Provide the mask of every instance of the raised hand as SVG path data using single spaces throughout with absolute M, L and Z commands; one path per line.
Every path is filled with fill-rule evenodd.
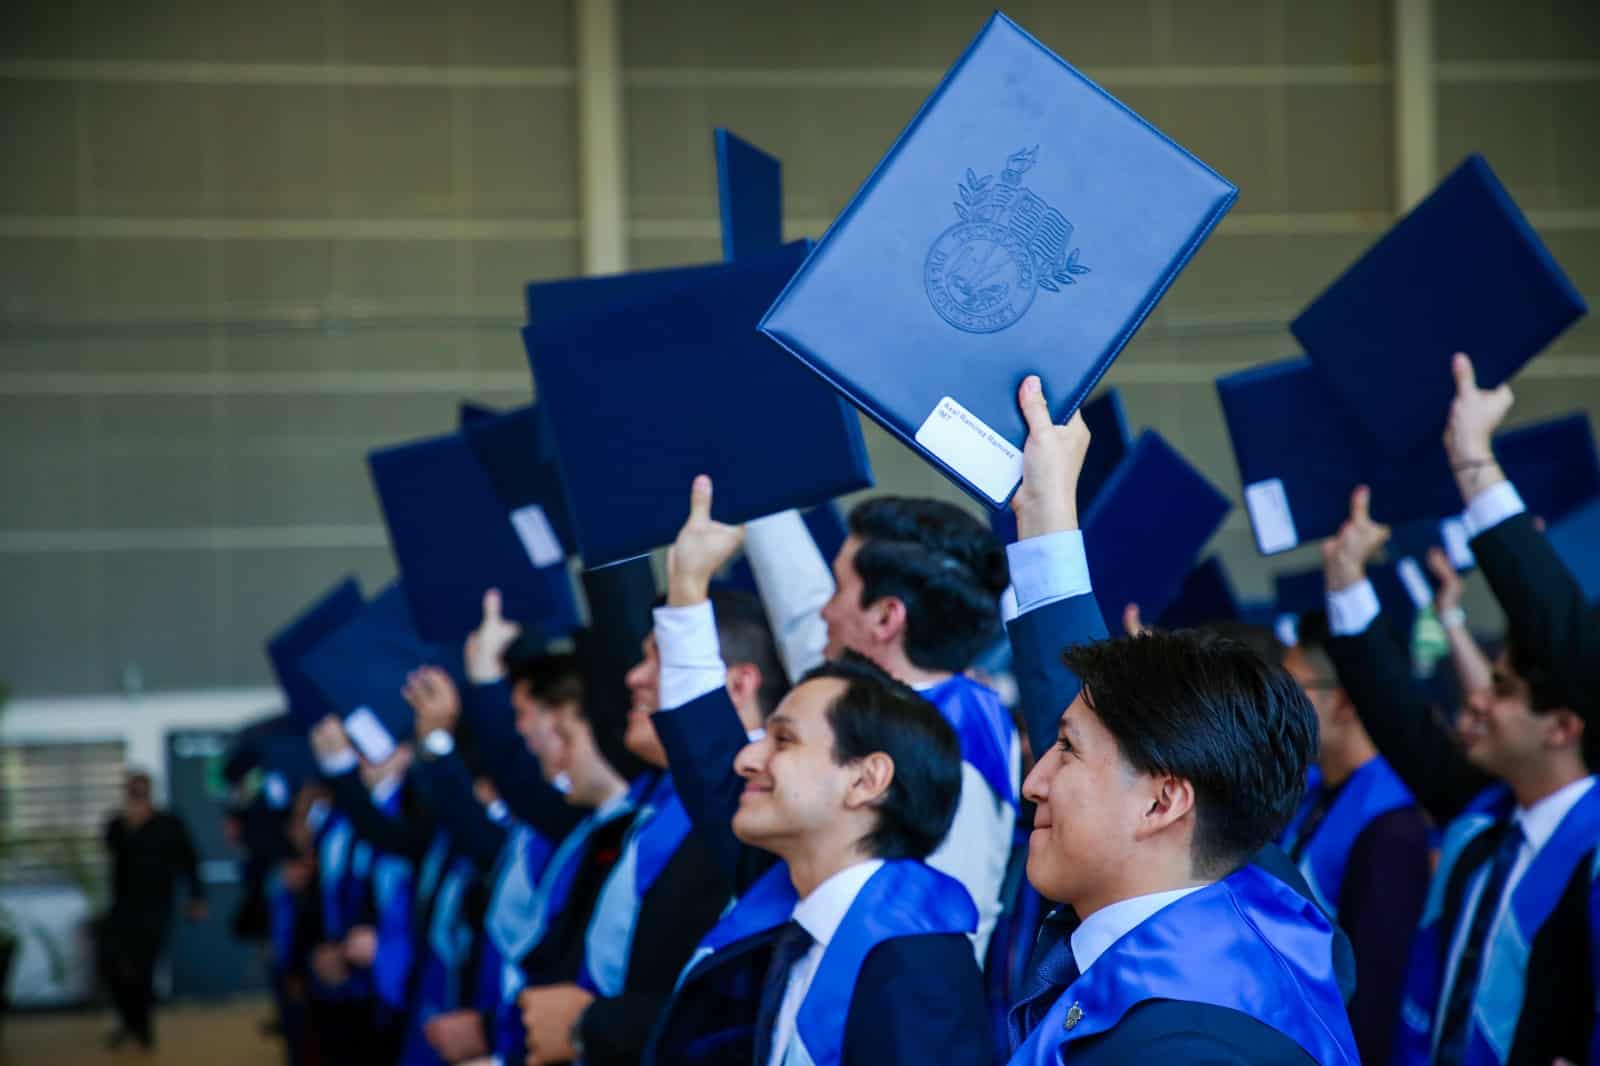
M 436 667 L 428 666 L 411 672 L 402 691 L 403 697 L 413 710 L 415 718 L 415 736 L 424 737 L 435 730 L 454 731 L 461 709 L 461 701 L 454 682 L 446 672 Z
M 1323 542 L 1322 551 L 1328 592 L 1338 591 L 1356 584 L 1365 578 L 1366 567 L 1391 537 L 1389 528 L 1374 521 L 1370 515 L 1370 490 L 1365 486 L 1358 486 L 1352 494 L 1349 516 L 1334 537 Z
M 744 527 L 721 523 L 711 517 L 713 486 L 711 478 L 703 473 L 694 479 L 691 490 L 689 516 L 668 553 L 668 605 L 673 606 L 691 606 L 707 599 L 711 579 L 738 551 L 744 539 Z
M 376 929 L 370 925 L 359 925 L 348 931 L 344 941 L 344 959 L 350 966 L 358 968 L 370 968 L 377 956 L 378 941 Z
M 348 752 L 353 757 L 354 752 L 340 720 L 337 716 L 330 714 L 320 719 L 312 728 L 309 737 L 313 752 L 319 762 L 327 762 L 337 759 Z
M 501 611 L 501 597 L 498 589 L 489 589 L 484 594 L 482 619 L 478 628 L 467 639 L 464 651 L 465 667 L 468 679 L 475 684 L 489 684 L 501 680 L 505 673 L 503 658 L 505 651 L 521 635 L 521 626 L 503 617 Z
M 1491 443 L 1493 434 L 1504 419 L 1514 400 L 1511 389 L 1505 383 L 1492 390 L 1479 389 L 1472 362 L 1466 354 L 1458 353 L 1453 358 L 1451 370 L 1457 387 L 1444 437 L 1445 448 L 1464 499 L 1469 500 L 1478 493 L 1504 479 L 1493 454 Z
M 1038 375 L 1028 375 L 1019 388 L 1018 403 L 1028 427 L 1028 434 L 1023 453 L 1023 478 L 1010 504 L 1017 517 L 1019 540 L 1079 528 L 1076 502 L 1077 486 L 1090 441 L 1090 433 L 1079 412 L 1064 425 L 1053 424 Z
M 1436 547 L 1429 549 L 1426 559 L 1427 565 L 1437 584 L 1433 606 L 1436 614 L 1443 622 L 1448 615 L 1460 608 L 1464 585 L 1454 566 L 1443 549 Z
M 1150 632 L 1150 628 L 1143 624 L 1139 605 L 1135 603 L 1130 603 L 1125 606 L 1122 616 L 1123 627 L 1127 636 L 1134 637 L 1142 636 Z

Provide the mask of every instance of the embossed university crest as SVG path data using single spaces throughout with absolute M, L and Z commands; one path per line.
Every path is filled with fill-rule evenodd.
M 952 325 L 967 332 L 986 333 L 1004 329 L 1019 320 L 1029 309 L 1039 289 L 1057 292 L 1091 270 L 1079 262 L 1079 249 L 1069 248 L 1075 227 L 1040 197 L 1021 185 L 1023 175 L 1038 159 L 1038 146 L 1011 154 L 996 184 L 993 174 L 979 177 L 970 168 L 958 187 L 961 200 L 954 205 L 960 221 L 943 232 L 930 249 L 924 267 L 925 289 L 936 312 Z

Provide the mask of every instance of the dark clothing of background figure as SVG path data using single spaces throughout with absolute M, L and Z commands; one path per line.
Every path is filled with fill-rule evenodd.
M 203 891 L 197 868 L 197 856 L 184 824 L 173 814 L 158 811 L 140 826 L 130 826 L 122 814 L 111 818 L 104 837 L 112 865 L 110 910 L 102 928 L 100 952 L 102 974 L 107 983 L 123 1029 L 146 1043 L 150 1040 L 154 968 L 169 929 L 177 881 L 187 880 L 191 899 L 202 899 Z

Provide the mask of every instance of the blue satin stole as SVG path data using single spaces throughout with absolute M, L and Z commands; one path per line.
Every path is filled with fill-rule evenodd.
M 1392 811 L 1416 805 L 1413 796 L 1383 757 L 1374 757 L 1358 769 L 1344 782 L 1326 815 L 1302 854 L 1299 869 L 1327 913 L 1336 915 L 1347 861 L 1357 839 L 1373 820 Z M 1283 848 L 1288 853 L 1298 844 L 1299 830 L 1315 798 L 1315 793 L 1308 793 L 1307 801 L 1283 838 Z M 1315 791 L 1320 793 L 1322 786 L 1319 781 Z
M 620 858 L 606 879 L 586 933 L 584 957 L 578 984 L 599 997 L 620 996 L 625 980 L 638 914 L 643 899 L 690 831 L 691 822 L 677 795 L 670 773 L 645 774 L 631 787 L 629 796 L 639 811 L 624 842 Z
M 1118 940 L 1058 997 L 1052 1008 L 1011 1057 L 1010 1066 L 1052 1066 L 1072 1059 L 1071 1043 L 1111 1031 L 1131 1009 L 1148 1000 L 1163 999 L 1212 1005 L 1242 1012 L 1291 1038 L 1322 1066 L 1359 1066 L 1359 1055 L 1334 971 L 1331 926 L 1316 905 L 1265 871 L 1250 865 L 1165 907 Z
M 896 937 L 930 934 L 970 934 L 977 929 L 978 913 L 965 887 L 958 881 L 916 860 L 888 860 L 862 887 L 827 946 L 796 1018 L 797 1038 L 804 1047 L 804 1056 L 788 1056 L 821 1066 L 835 1066 L 841 1059 L 849 1010 L 860 971 L 869 953 L 880 943 Z M 798 900 L 786 863 L 779 862 L 754 883 L 702 941 L 679 982 L 680 989 L 717 964 L 717 953 L 773 929 L 790 919 Z
M 1585 856 L 1595 853 L 1588 872 L 1592 884 L 1600 871 L 1600 784 L 1595 785 L 1580 799 L 1531 862 L 1513 890 L 1503 918 L 1491 931 L 1482 956 L 1482 975 L 1476 992 L 1463 1066 L 1489 1066 L 1506 1062 L 1509 1055 L 1526 994 L 1526 974 L 1532 942 L 1554 909 Z M 1447 829 L 1412 955 L 1402 1012 L 1396 1063 L 1421 1064 L 1431 1062 L 1446 964 L 1456 928 L 1444 928 L 1443 917 L 1452 876 L 1471 842 L 1511 817 L 1515 803 L 1508 787 L 1499 784 L 1480 795 Z M 1595 914 L 1591 910 L 1591 952 L 1596 950 Z M 1472 915 L 1463 907 L 1455 921 L 1470 921 Z
M 938 709 L 955 730 L 960 741 L 963 759 L 977 770 L 1000 801 L 1015 807 L 1019 805 L 1014 780 L 1017 763 L 1013 755 L 1016 733 L 1013 721 L 995 692 L 959 673 L 920 694 Z

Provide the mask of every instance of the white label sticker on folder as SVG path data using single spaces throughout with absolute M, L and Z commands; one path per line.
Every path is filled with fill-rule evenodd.
M 536 504 L 531 504 L 513 511 L 510 516 L 512 524 L 533 565 L 538 568 L 554 565 L 564 560 L 564 554 L 552 527 L 542 507 Z
M 1300 543 L 1282 480 L 1274 478 L 1247 485 L 1244 490 L 1246 506 L 1262 554 L 1273 554 L 1294 548 Z
M 1429 605 L 1433 600 L 1432 590 L 1415 558 L 1408 556 L 1401 559 L 1396 565 L 1398 574 L 1415 607 L 1419 610 Z
M 1459 571 L 1470 569 L 1475 565 L 1475 557 L 1469 546 L 1469 537 L 1463 518 L 1453 517 L 1442 520 L 1440 524 L 1440 532 L 1444 547 L 1452 565 Z
M 395 742 L 370 707 L 362 706 L 350 714 L 344 721 L 345 732 L 367 760 L 374 763 L 384 763 L 395 751 Z
M 1007 498 L 1022 477 L 1022 453 L 1002 436 L 952 398 L 946 395 L 932 411 L 915 435 L 915 441 L 998 504 Z

